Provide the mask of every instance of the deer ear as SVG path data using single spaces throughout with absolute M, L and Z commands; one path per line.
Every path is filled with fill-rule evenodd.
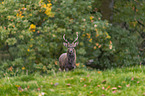
M 76 42 L 74 45 L 75 48 L 79 43 L 80 42 Z
M 67 43 L 63 42 L 63 44 L 66 48 L 67 47 Z

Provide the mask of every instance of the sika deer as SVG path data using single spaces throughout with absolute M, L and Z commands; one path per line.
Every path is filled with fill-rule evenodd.
M 75 43 L 75 42 L 78 38 L 78 33 L 75 34 L 77 34 L 77 38 L 70 44 L 65 38 L 65 34 L 63 35 L 63 39 L 67 42 L 65 43 L 64 41 L 63 45 L 68 48 L 67 53 L 60 54 L 62 55 L 59 57 L 59 65 L 62 71 L 63 70 L 65 69 L 65 71 L 71 70 L 76 68 L 76 52 L 74 48 L 75 47 L 78 45 L 78 42 Z

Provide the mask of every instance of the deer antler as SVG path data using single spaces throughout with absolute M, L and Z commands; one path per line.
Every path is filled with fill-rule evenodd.
M 67 43 L 70 43 L 65 39 L 65 35 L 64 33 L 63 38 Z
M 78 38 L 78 32 L 76 32 L 77 38 L 72 42 L 74 43 Z

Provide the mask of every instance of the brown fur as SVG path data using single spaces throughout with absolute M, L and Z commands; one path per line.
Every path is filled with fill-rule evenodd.
M 69 54 L 68 50 L 67 53 L 63 53 L 59 58 L 59 63 L 61 70 L 64 70 L 65 68 L 66 71 L 71 70 L 76 68 L 76 52 L 74 48 L 73 50 L 73 54 Z

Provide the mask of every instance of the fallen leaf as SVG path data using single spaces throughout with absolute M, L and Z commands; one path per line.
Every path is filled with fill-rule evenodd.
M 100 85 L 97 85 L 97 87 L 100 87 Z
M 114 90 L 118 88 L 114 87 L 111 89 L 115 89 Z
M 102 72 L 100 71 L 96 72 L 99 74 Z
M 122 88 L 122 86 L 117 86 L 120 88 Z
M 53 85 L 53 82 L 51 82 L 51 85 Z
M 16 87 L 20 87 L 20 85 L 15 85 Z
M 134 80 L 134 77 L 132 77 L 131 80 Z
M 38 91 L 40 91 L 40 88 L 37 88 Z
M 67 86 L 70 86 L 72 84 L 67 84 Z
M 86 76 L 89 77 L 91 75 L 89 74 Z
M 130 87 L 130 84 L 129 84 L 127 85 L 126 86 L 126 87 Z
M 91 95 L 93 92 L 94 91 L 90 91 Z
M 49 90 L 53 92 L 54 90 L 55 89 L 51 89 Z
M 116 89 L 115 91 L 112 91 L 112 93 L 116 93 Z
M 88 81 L 91 82 L 93 80 L 91 79 Z
M 102 87 L 103 91 L 105 88 L 106 87 Z
M 112 86 L 109 86 L 105 89 L 107 90 Z

